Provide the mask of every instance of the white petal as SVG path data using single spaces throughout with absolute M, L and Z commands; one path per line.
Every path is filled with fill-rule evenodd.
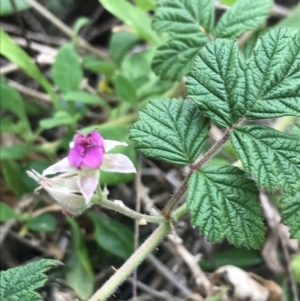
M 50 194 L 65 211 L 72 213 L 72 215 L 76 216 L 80 214 L 90 206 L 91 205 L 86 203 L 84 197 L 81 195 L 69 193 L 61 190 L 48 187 L 44 187 L 46 191 Z
M 103 170 L 112 172 L 129 173 L 136 173 L 136 170 L 133 164 L 130 159 L 126 156 L 122 154 L 106 154 L 105 153 L 103 162 L 100 168 Z
M 44 170 L 42 174 L 43 176 L 47 175 L 52 174 L 63 172 L 71 172 L 76 171 L 76 168 L 70 164 L 68 159 L 67 157 L 52 165 L 48 167 L 48 168 Z
M 84 170 L 79 173 L 79 174 L 77 183 L 80 190 L 85 199 L 87 204 L 89 203 L 99 183 L 99 177 L 100 175 L 99 170 Z
M 125 146 L 129 145 L 125 142 L 123 142 L 112 140 L 104 140 L 104 144 L 105 152 L 108 152 L 114 148 L 114 147 L 119 146 Z

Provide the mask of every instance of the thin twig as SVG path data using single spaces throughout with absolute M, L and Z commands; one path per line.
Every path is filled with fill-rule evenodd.
M 158 299 L 161 299 L 165 300 L 165 299 L 173 297 L 174 296 L 171 296 L 166 292 L 163 291 L 163 292 L 158 291 L 149 286 L 145 284 L 140 281 L 136 281 L 136 280 L 132 278 L 128 278 L 128 282 L 129 280 L 133 285 L 135 281 L 137 286 L 137 287 L 148 294 Z M 174 300 L 173 298 L 172 300 Z
M 148 258 L 148 259 L 151 263 L 160 273 L 163 277 L 167 280 L 175 287 L 180 291 L 183 296 L 187 297 L 191 295 L 192 293 L 192 291 L 187 287 L 180 282 L 172 272 L 172 271 L 153 255 L 149 253 Z
M 8 81 L 10 85 L 10 86 L 14 88 L 23 94 L 32 98 L 41 100 L 48 103 L 51 103 L 51 98 L 48 94 L 40 92 L 24 86 L 14 81 L 10 80 Z
M 47 35 L 44 33 L 35 32 L 27 30 L 27 35 L 29 39 L 33 40 L 47 44 L 52 44 L 58 46 L 60 46 L 68 42 L 68 40 L 64 38 L 56 37 Z M 0 22 L 0 26 L 7 32 L 11 34 L 17 35 L 21 35 L 22 31 L 19 27 L 13 24 L 3 23 L 5 22 Z
M 168 235 L 169 242 L 170 240 L 176 248 L 178 253 L 179 253 L 186 264 L 188 266 L 194 277 L 194 279 L 197 285 L 202 288 L 202 289 L 207 297 L 211 294 L 211 285 L 209 280 L 205 274 L 201 269 L 198 262 L 199 260 L 188 251 L 185 247 L 182 241 L 183 240 L 178 237 L 174 237 L 174 235 Z
M 39 13 L 52 23 L 64 33 L 68 36 L 72 38 L 74 34 L 73 30 L 65 24 L 53 14 L 35 0 L 26 0 L 26 2 L 30 5 Z M 98 48 L 96 48 L 89 43 L 81 37 L 78 37 L 77 39 L 79 46 L 89 51 L 99 57 L 103 59 L 108 60 L 109 59 L 109 55 L 105 51 Z

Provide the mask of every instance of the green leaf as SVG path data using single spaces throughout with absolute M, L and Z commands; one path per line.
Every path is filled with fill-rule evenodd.
M 23 102 L 21 97 L 20 94 L 7 83 L 1 79 L 0 80 L 0 92 L 1 104 L 1 108 L 4 109 L 8 110 L 16 115 L 22 120 L 26 123 L 28 124 L 28 121 Z
M 120 65 L 123 59 L 127 53 L 128 52 L 138 43 L 140 39 L 135 35 L 129 32 L 123 31 L 121 32 L 117 32 L 113 34 L 112 34 L 109 45 L 110 52 L 113 60 L 118 66 Z
M 96 95 L 91 94 L 86 92 L 80 91 L 73 91 L 65 94 L 64 95 L 64 100 L 69 101 L 79 102 L 91 105 L 100 105 L 106 102 L 105 101 L 103 98 L 102 98 Z
M 300 116 L 300 70 L 299 66 L 300 54 L 300 31 L 294 32 L 283 29 L 276 29 L 269 32 L 261 38 L 254 49 L 252 54 L 247 64 L 246 76 L 247 88 L 245 95 L 248 111 L 246 115 L 248 119 L 274 118 L 289 115 Z
M 60 48 L 56 56 L 51 72 L 53 80 L 63 93 L 65 93 L 78 90 L 83 76 L 82 70 L 80 65 L 78 56 L 73 46 L 68 43 Z
M 93 212 L 89 212 L 88 215 L 93 220 L 95 227 L 95 239 L 98 244 L 105 250 L 110 253 L 122 259 L 127 259 L 133 252 L 133 232 L 129 229 L 123 224 L 117 221 L 102 215 L 97 214 Z
M 214 254 L 214 262 L 211 261 L 211 259 L 207 259 L 201 260 L 200 265 L 203 270 L 208 271 L 215 271 L 215 268 L 226 265 L 233 265 L 237 267 L 245 269 L 252 266 L 264 263 L 260 250 L 251 250 L 244 248 L 231 248 L 224 251 L 218 252 Z
M 0 299 L 4 301 L 14 301 L 18 300 L 27 301 L 41 301 L 42 299 L 40 295 L 35 291 L 44 285 L 47 279 L 45 272 L 54 266 L 59 264 L 57 260 L 43 259 L 28 264 L 24 266 L 13 268 L 6 271 L 0 271 Z
M 231 6 L 238 1 L 236 0 L 221 0 L 220 3 L 221 4 L 229 6 Z
M 136 87 L 133 81 L 127 78 L 127 77 L 120 73 L 119 73 L 115 75 L 114 82 L 116 90 L 116 91 L 121 100 L 124 101 L 128 102 L 134 105 L 136 105 L 138 100 Z
M 76 37 L 81 29 L 85 26 L 90 23 L 90 19 L 86 17 L 79 17 L 76 21 L 74 27 L 73 25 L 73 29 L 74 37 Z
M 239 57 L 239 50 L 237 45 L 234 41 L 222 39 L 219 39 L 214 42 L 212 42 L 202 49 L 195 61 L 194 67 L 187 77 L 187 95 L 197 103 L 203 112 L 219 125 L 224 126 L 232 125 L 235 122 L 245 113 L 246 109 L 244 103 L 244 97 L 243 93 L 244 83 L 244 72 L 241 66 L 241 61 Z
M 292 269 L 294 274 L 295 280 L 298 283 L 300 283 L 300 254 L 297 254 L 291 261 L 291 267 Z
M 178 80 L 190 70 L 195 57 L 202 46 L 203 46 L 209 41 L 208 34 L 212 29 L 214 21 L 214 1 L 210 0 L 199 1 L 179 0 L 165 0 L 159 2 L 153 20 L 153 28 L 159 32 L 168 32 L 171 38 L 167 43 L 158 48 L 152 64 L 154 70 L 161 78 L 166 79 Z
M 0 15 L 2 16 L 13 15 L 14 13 L 14 9 L 12 5 L 11 4 L 11 0 L 1 0 L 0 3 Z M 18 11 L 21 11 L 29 8 L 31 6 L 25 1 L 27 0 L 14 0 Z
M 80 229 L 77 223 L 74 219 L 67 217 L 67 220 L 71 227 L 72 249 L 71 255 L 68 259 L 66 263 L 67 272 L 66 277 L 69 285 L 76 293 L 80 298 L 86 300 L 90 297 L 93 292 L 94 282 L 94 275 L 92 267 L 85 243 L 82 236 Z
M 7 83 L 0 79 L 0 90 L 1 108 L 6 110 L 15 115 L 20 119 L 20 122 L 16 124 L 11 128 L 10 132 L 20 133 L 22 137 L 27 138 L 32 135 L 29 122 L 25 111 L 24 104 L 20 95 L 20 94 Z M 0 131 L 5 131 L 2 127 Z M 1 121 L 2 122 L 2 116 Z
M 277 27 L 280 28 L 294 28 L 299 29 L 300 27 L 300 8 L 298 5 L 289 16 L 285 18 L 277 24 Z
M 26 156 L 30 153 L 35 150 L 35 147 L 31 145 L 23 144 L 15 144 L 17 145 L 7 146 L 0 146 L 0 158 L 1 160 L 12 159 L 20 159 Z
M 195 62 L 195 66 L 187 78 L 187 96 L 196 101 L 202 111 L 220 126 L 230 127 L 241 117 L 245 115 L 248 119 L 274 118 L 289 115 L 300 116 L 300 70 L 298 62 L 300 57 L 300 32 L 294 32 L 281 29 L 277 29 L 269 32 L 259 40 L 248 61 L 244 61 L 235 42 L 230 40 L 220 39 L 210 43 L 200 52 Z
M 293 238 L 298 239 L 300 242 L 300 192 L 298 192 L 293 195 L 283 195 L 282 200 L 282 222 L 290 227 L 290 232 Z
M 135 0 L 136 4 L 142 9 L 146 11 L 153 10 L 154 10 L 157 4 L 156 0 Z
M 295 190 L 295 182 L 300 176 L 300 141 L 298 137 L 262 126 L 254 125 L 252 126 L 240 126 L 233 132 L 230 135 L 231 142 L 237 154 L 241 160 L 246 171 L 255 176 L 257 182 L 262 186 L 269 190 L 273 191 L 278 188 L 281 187 L 288 190 Z
M 159 1 L 153 20 L 153 28 L 158 32 L 169 32 L 172 36 L 180 34 L 184 35 L 197 33 L 201 31 L 204 32 L 209 32 L 212 30 L 214 23 L 214 1 L 210 0 L 197 1 L 183 0 L 163 0 Z
M 215 35 L 218 37 L 224 37 L 233 39 L 238 37 L 245 32 L 250 30 L 254 30 L 258 28 L 264 24 L 271 10 L 273 2 L 272 0 L 238 0 L 231 8 L 226 11 L 219 21 L 215 29 Z
M 21 169 L 19 164 L 12 160 L 5 160 L 1 161 L 2 166 L 2 170 L 5 181 L 7 185 L 10 189 L 16 195 L 20 197 L 25 193 L 30 192 L 32 191 L 31 187 L 27 185 L 26 180 L 28 178 L 24 171 Z M 2 154 L 1 150 L 0 153 Z
M 70 125 L 74 123 L 75 122 L 74 117 L 67 112 L 65 111 L 58 111 L 54 116 L 53 118 L 41 119 L 39 125 L 41 129 L 48 129 L 53 128 L 59 126 L 66 125 Z
M 179 80 L 185 75 L 186 75 L 191 68 L 194 62 L 194 60 L 200 49 L 203 46 L 209 41 L 203 34 L 196 35 L 192 35 L 189 37 L 181 37 L 172 39 L 168 42 L 158 48 L 153 59 L 152 67 L 156 74 L 161 78 L 167 80 Z
M 10 206 L 3 202 L 0 202 L 0 222 L 5 222 L 11 219 L 14 219 L 19 217 L 20 215 L 13 210 Z
M 51 97 L 54 103 L 57 108 L 60 106 L 58 98 L 53 89 L 51 85 L 44 75 L 43 75 L 27 53 L 18 45 L 13 41 L 7 33 L 0 28 L 0 53 L 18 66 L 28 75 L 37 81 L 47 92 Z
M 113 15 L 122 20 L 125 24 L 133 29 L 138 36 L 152 44 L 156 45 L 158 42 L 158 38 L 153 29 L 152 31 L 150 18 L 148 14 L 138 7 L 131 4 L 129 1 L 125 0 L 112 1 L 110 0 L 99 0 L 103 7 Z
M 193 225 L 198 226 L 203 235 L 213 242 L 217 242 L 226 237 L 230 243 L 238 246 L 243 245 L 249 248 L 250 247 L 258 248 L 264 242 L 264 228 L 261 209 L 258 200 L 258 190 L 254 181 L 247 179 L 245 173 L 241 170 L 235 167 L 227 165 L 217 166 L 205 166 L 191 176 L 188 186 L 188 207 L 190 211 Z
M 48 213 L 44 213 L 46 214 L 39 215 L 35 217 L 31 218 L 27 221 L 29 228 L 30 229 L 34 231 L 47 232 L 52 232 L 56 229 L 57 225 L 57 221 L 54 216 Z
M 137 143 L 137 149 L 141 151 L 147 156 L 166 161 L 173 164 L 184 165 L 193 163 L 199 155 L 208 137 L 209 124 L 208 119 L 203 116 L 195 104 L 189 100 L 171 99 L 157 99 L 149 102 L 145 108 L 139 114 L 139 121 L 134 124 L 130 132 L 130 138 Z
M 85 56 L 83 59 L 83 67 L 88 70 L 92 72 L 103 74 L 107 77 L 110 78 L 113 73 L 115 69 L 115 67 L 114 63 L 105 61 L 95 57 L 91 56 Z

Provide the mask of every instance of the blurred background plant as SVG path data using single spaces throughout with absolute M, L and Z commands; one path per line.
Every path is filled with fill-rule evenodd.
M 47 194 L 33 194 L 36 184 L 24 174 L 26 169 L 33 168 L 39 172 L 65 156 L 76 130 L 80 130 L 85 133 L 97 129 L 104 138 L 128 142 L 127 148 L 117 147 L 114 152 L 126 154 L 138 168 L 138 175 L 101 173 L 101 183 L 108 185 L 111 199 L 120 199 L 128 206 L 144 212 L 163 208 L 170 194 L 174 193 L 182 178 L 182 169 L 137 155 L 134 143 L 128 139 L 129 128 L 137 118 L 137 113 L 154 97 L 185 97 L 185 84 L 173 75 L 160 78 L 153 70 L 151 66 L 156 49 L 166 41 L 167 34 L 159 35 L 151 28 L 152 11 L 156 8 L 156 0 L 99 0 L 45 0 L 38 2 L 34 0 L 1 0 L 0 8 L 1 20 L 0 38 L 1 146 L 0 152 L 1 164 L 0 191 L 1 252 L 0 269 L 5 270 L 39 258 L 53 258 L 63 261 L 66 265 L 54 270 L 42 292 L 43 300 L 72 300 L 76 297 L 86 301 L 96 288 L 109 277 L 132 253 L 136 245 L 143 241 L 153 230 L 153 225 L 142 226 L 139 230 L 131 219 L 110 211 L 93 208 L 78 218 L 72 219 L 61 214 L 61 208 L 53 202 Z M 234 248 L 225 242 L 213 245 L 205 239 L 185 220 L 177 226 L 177 232 L 189 253 L 180 252 L 181 245 L 168 239 L 139 269 L 138 280 L 131 278 L 123 284 L 111 300 L 128 300 L 133 297 L 132 288 L 138 287 L 139 300 L 175 300 L 179 295 L 183 301 L 194 292 L 198 292 L 196 276 L 202 270 L 209 273 L 216 271 L 218 267 L 229 264 L 278 282 L 283 292 L 283 300 L 292 300 L 293 296 L 288 282 L 292 281 L 294 286 L 300 283 L 300 262 L 299 247 L 295 241 L 288 240 L 287 229 L 280 228 L 276 208 L 272 208 L 273 216 L 266 216 L 269 231 L 263 251 Z M 241 41 L 246 57 L 250 53 L 258 37 L 270 27 L 278 26 L 300 28 L 300 6 L 296 7 L 297 1 L 276 1 L 267 25 Z M 233 162 L 237 159 L 231 147 L 226 147 L 213 160 L 220 162 Z M 216 1 L 216 15 L 220 16 L 235 0 Z M 191 255 L 197 265 L 196 254 L 203 254 L 196 274 L 187 263 L 187 254 Z M 271 202 L 279 206 L 274 195 Z M 292 129 L 290 123 L 285 129 Z

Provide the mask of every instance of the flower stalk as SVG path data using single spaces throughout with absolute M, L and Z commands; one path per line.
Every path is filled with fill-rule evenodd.
M 171 228 L 170 224 L 167 221 L 158 227 L 148 238 L 137 250 L 123 265 L 122 267 L 118 269 L 114 275 L 88 300 L 91 301 L 103 301 L 107 300 L 120 284 L 126 280 L 126 279 L 147 256 L 160 242 L 165 236 L 167 234 L 170 232 Z
M 104 199 L 100 201 L 96 201 L 95 204 L 99 204 L 102 208 L 106 208 L 120 213 L 138 221 L 140 225 L 144 225 L 148 223 L 156 223 L 161 224 L 165 222 L 167 222 L 166 221 L 165 217 L 161 216 L 157 216 L 144 214 L 141 214 L 125 206 L 125 204 L 121 201 L 116 200 L 112 201 L 105 199 Z

